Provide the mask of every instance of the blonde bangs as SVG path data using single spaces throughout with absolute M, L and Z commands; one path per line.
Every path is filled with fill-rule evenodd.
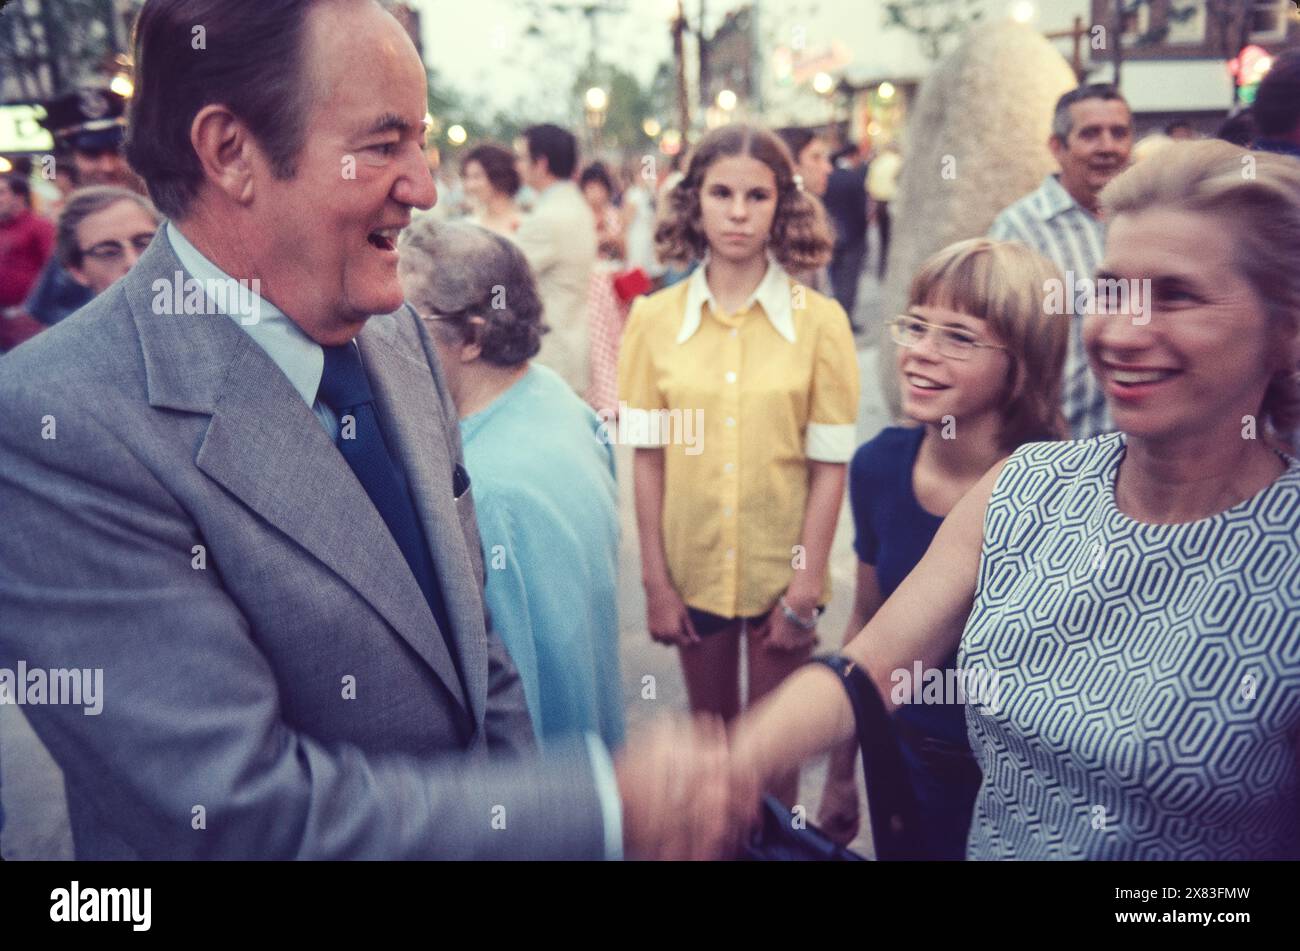
M 1064 285 L 1061 273 L 1052 262 L 1020 243 L 974 238 L 951 244 L 928 259 L 915 274 L 909 293 L 909 306 L 936 306 L 984 320 L 995 339 L 1007 348 L 1013 363 L 1008 402 L 1004 409 L 1003 445 L 1006 449 L 1034 439 L 1059 438 L 1063 431 L 1060 409 L 1060 395 L 1071 317 L 1047 313 L 1046 304 L 1053 286 Z

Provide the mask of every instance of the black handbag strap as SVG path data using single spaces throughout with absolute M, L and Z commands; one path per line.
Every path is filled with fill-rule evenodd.
M 861 665 L 841 655 L 813 658 L 836 672 L 852 706 L 864 767 L 868 805 L 876 858 L 882 861 L 914 860 L 927 858 L 919 845 L 919 810 L 895 736 L 892 721 L 874 684 Z

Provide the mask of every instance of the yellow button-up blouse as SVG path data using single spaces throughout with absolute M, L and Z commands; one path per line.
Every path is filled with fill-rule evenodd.
M 722 313 L 709 290 L 703 265 L 686 281 L 634 302 L 622 340 L 619 365 L 620 440 L 639 447 L 664 446 L 665 476 L 662 531 L 667 561 L 674 587 L 689 606 L 726 617 L 754 616 L 769 611 L 790 583 L 796 565 L 809 483 L 809 460 L 847 464 L 854 450 L 859 387 L 855 346 L 847 317 L 838 303 L 792 281 L 774 260 L 748 304 L 735 314 Z M 829 572 L 823 586 L 824 603 L 830 596 Z

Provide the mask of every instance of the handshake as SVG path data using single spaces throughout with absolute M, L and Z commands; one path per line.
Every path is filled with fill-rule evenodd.
M 720 718 L 675 718 L 661 719 L 634 736 L 616 758 L 615 767 L 622 804 L 625 854 L 628 859 L 704 860 L 733 857 L 757 818 L 761 779 L 751 757 L 742 755 L 729 738 Z

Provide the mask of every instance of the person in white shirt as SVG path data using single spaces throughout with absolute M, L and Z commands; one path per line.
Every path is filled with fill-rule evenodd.
M 589 377 L 586 303 L 590 274 L 597 257 L 597 236 L 590 208 L 571 179 L 577 164 L 577 141 L 571 133 L 555 125 L 546 124 L 529 127 L 515 142 L 516 162 L 521 179 L 538 194 L 532 213 L 524 217 L 514 237 L 533 269 L 544 304 L 544 318 L 551 330 L 543 339 L 537 361 L 552 368 L 581 395 L 586 389 Z

